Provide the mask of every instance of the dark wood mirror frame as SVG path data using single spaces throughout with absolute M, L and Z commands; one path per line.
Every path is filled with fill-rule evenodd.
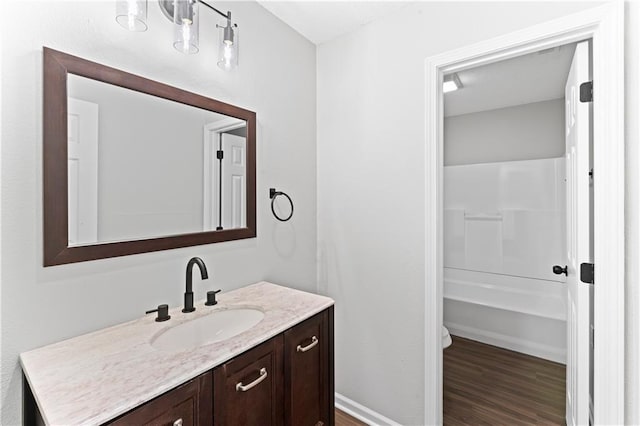
M 254 112 L 157 82 L 132 74 L 44 47 L 43 54 L 43 202 L 44 266 L 51 266 L 156 251 L 256 237 L 256 116 Z M 68 243 L 67 106 L 67 74 L 73 74 L 233 117 L 246 121 L 247 125 L 246 216 L 247 227 L 215 231 L 207 231 L 138 240 L 134 240 L 69 247 Z

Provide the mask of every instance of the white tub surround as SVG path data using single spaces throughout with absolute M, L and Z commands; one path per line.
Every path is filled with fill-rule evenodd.
M 333 305 L 333 299 L 264 282 L 260 282 L 228 293 L 219 293 L 217 305 L 210 307 L 199 301 L 195 312 L 184 314 L 179 306 L 170 310 L 171 320 L 157 323 L 152 315 L 20 354 L 21 364 L 46 424 L 100 424 L 116 417 L 222 363 Z M 171 352 L 154 349 L 150 344 L 154 337 L 171 327 L 216 311 L 241 307 L 258 309 L 264 312 L 264 319 L 248 330 L 230 339 L 194 348 Z
M 564 158 L 502 162 L 444 167 L 445 196 L 444 201 L 444 263 L 445 267 L 564 282 L 564 276 L 553 275 L 551 266 L 565 261 L 565 221 Z
M 566 293 L 565 276 L 552 274 L 552 265 L 565 265 L 565 217 L 564 158 L 501 162 L 444 167 L 445 189 L 444 210 L 444 324 L 452 334 L 563 363 L 566 363 Z

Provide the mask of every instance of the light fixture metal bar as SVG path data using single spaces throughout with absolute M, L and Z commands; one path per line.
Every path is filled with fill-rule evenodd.
M 198 2 L 204 5 L 217 13 L 222 16 L 229 20 L 231 19 L 231 13 L 229 12 L 227 12 L 227 14 L 224 13 L 219 10 L 206 2 L 202 0 L 198 0 Z
M 173 21 L 174 8 L 173 4 L 173 0 L 159 0 L 159 5 L 164 15 L 171 21 Z M 224 13 L 206 2 L 201 0 L 197 0 L 197 2 L 207 7 L 226 19 L 230 21 L 231 19 L 231 12 Z

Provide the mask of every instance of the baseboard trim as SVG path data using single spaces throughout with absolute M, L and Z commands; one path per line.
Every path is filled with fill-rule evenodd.
M 335 395 L 335 407 L 355 418 L 371 426 L 400 426 L 400 424 L 356 402 L 336 392 Z
M 566 350 L 552 346 L 533 342 L 502 334 L 479 329 L 469 326 L 446 322 L 444 325 L 449 331 L 451 335 L 462 337 L 488 344 L 508 349 L 566 365 Z

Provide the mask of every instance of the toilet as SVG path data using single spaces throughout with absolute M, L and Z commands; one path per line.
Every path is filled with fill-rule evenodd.
M 452 344 L 452 340 L 448 330 L 443 324 L 441 333 L 442 337 L 442 345 L 443 349 L 447 348 L 448 347 Z

